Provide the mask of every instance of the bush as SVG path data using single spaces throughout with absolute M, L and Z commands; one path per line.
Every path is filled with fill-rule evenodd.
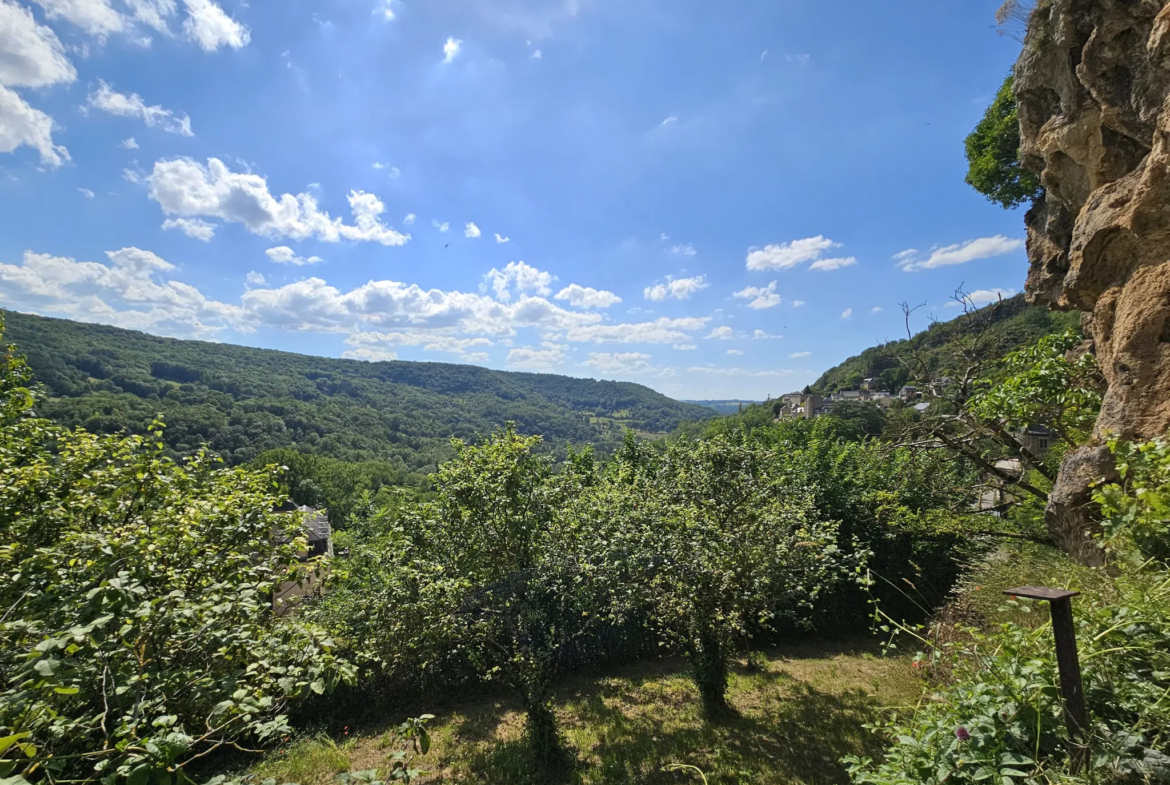
M 992 201 L 1008 209 L 1033 201 L 1042 194 L 1042 186 L 1037 175 L 1022 168 L 1019 158 L 1020 134 L 1016 102 L 1012 91 L 1013 75 L 1009 73 L 982 119 L 965 141 L 966 155 L 969 166 L 966 182 Z

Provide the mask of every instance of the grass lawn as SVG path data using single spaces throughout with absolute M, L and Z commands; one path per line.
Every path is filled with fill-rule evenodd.
M 730 684 L 730 701 L 740 715 L 714 726 L 701 720 L 698 697 L 681 658 L 635 664 L 604 675 L 577 675 L 566 680 L 557 692 L 555 703 L 565 736 L 578 762 L 565 781 L 573 783 L 668 783 L 701 782 L 694 771 L 662 771 L 668 763 L 694 764 L 706 773 L 710 783 L 838 783 L 848 780 L 838 759 L 845 754 L 880 754 L 882 742 L 862 726 L 884 707 L 913 705 L 923 688 L 905 658 L 883 658 L 869 642 L 850 644 L 837 643 L 800 645 L 766 651 L 757 671 L 736 668 Z M 422 781 L 519 785 L 539 782 L 522 739 L 523 717 L 515 701 L 503 697 L 432 709 L 432 749 L 418 764 L 430 772 Z M 300 740 L 252 769 L 261 777 L 310 785 L 329 782 L 337 772 L 384 767 L 392 735 L 372 728 L 339 742 L 320 736 Z

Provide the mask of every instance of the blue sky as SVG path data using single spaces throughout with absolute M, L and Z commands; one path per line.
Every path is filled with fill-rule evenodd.
M 250 4 L 234 0 L 0 0 L 0 306 L 153 332 L 357 359 L 434 360 L 637 381 L 679 398 L 760 398 L 800 388 L 852 353 L 904 333 L 899 302 L 927 303 L 941 319 L 960 284 L 981 299 L 1021 289 L 1026 269 L 1021 214 L 993 206 L 964 184 L 963 138 L 978 120 L 1019 50 L 993 29 L 996 0 L 959 3 L 774 0 L 725 4 L 671 0 L 299 0 Z

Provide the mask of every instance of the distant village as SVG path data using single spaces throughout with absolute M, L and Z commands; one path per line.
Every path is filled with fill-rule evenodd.
M 904 385 L 895 396 L 883 390 L 871 389 L 876 380 L 872 378 L 862 379 L 860 389 L 840 391 L 823 396 L 813 392 L 808 388 L 801 392 L 795 392 L 782 395 L 778 400 L 780 405 L 774 409 L 777 419 L 803 418 L 812 419 L 830 413 L 836 405 L 845 402 L 861 402 L 870 403 L 885 409 L 899 401 L 920 411 L 924 411 L 929 407 L 929 403 L 920 401 L 922 394 L 914 385 Z M 949 381 L 945 378 L 937 381 L 944 385 Z

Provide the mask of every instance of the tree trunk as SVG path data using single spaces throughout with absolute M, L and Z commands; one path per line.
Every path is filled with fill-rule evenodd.
M 691 648 L 692 675 L 699 693 L 704 714 L 708 719 L 717 719 L 733 713 L 726 699 L 728 679 L 728 648 L 714 631 L 706 630 L 701 633 L 697 642 Z

